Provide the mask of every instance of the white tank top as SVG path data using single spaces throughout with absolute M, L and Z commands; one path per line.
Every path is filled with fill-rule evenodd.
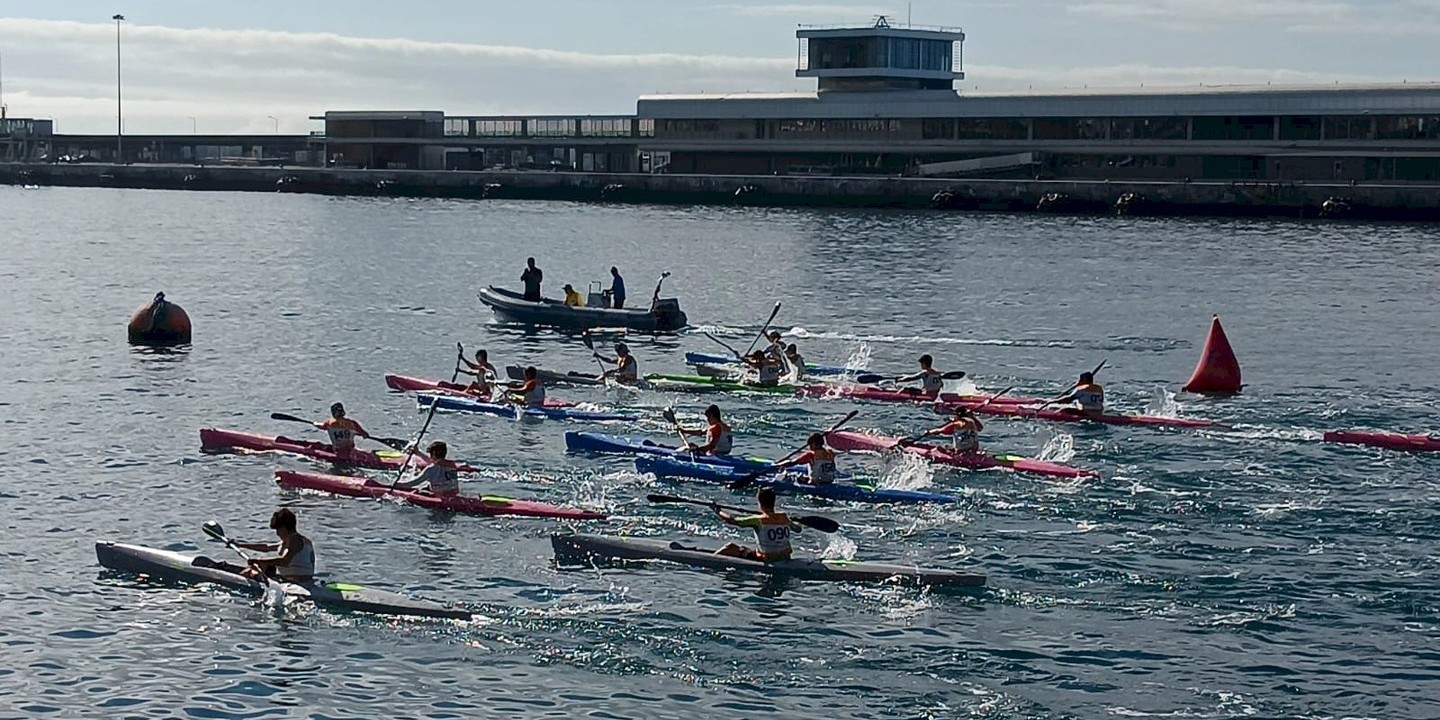
M 775 364 L 767 362 L 761 365 L 758 369 L 756 375 L 759 384 L 764 385 L 772 385 L 778 383 L 781 378 L 783 371 L 783 365 L 779 364 Z
M 343 427 L 336 424 L 332 424 L 326 428 L 331 446 L 338 450 L 346 450 L 353 449 L 355 445 L 355 436 L 354 431 L 347 427 Z
M 811 483 L 815 485 L 831 484 L 835 481 L 837 473 L 836 463 L 833 458 L 823 459 L 817 456 L 812 456 L 809 465 L 809 478 Z
M 972 428 L 962 428 L 956 430 L 952 435 L 953 447 L 956 451 L 963 452 L 972 452 L 978 449 L 979 445 L 979 436 L 977 431 Z
M 454 495 L 459 493 L 460 488 L 458 470 L 453 468 L 446 468 L 434 463 L 426 467 L 416 479 L 428 483 L 428 488 L 431 493 L 437 495 Z
M 719 432 L 718 437 L 716 438 L 712 454 L 717 455 L 729 455 L 733 449 L 733 430 L 726 429 Z
M 757 538 L 758 550 L 767 555 L 784 555 L 792 551 L 792 547 L 790 539 L 791 529 L 788 522 L 773 524 L 765 524 L 765 518 L 755 516 L 759 523 L 754 528 Z
M 1075 402 L 1081 409 L 1090 412 L 1102 412 L 1104 404 L 1104 395 L 1103 388 L 1097 387 L 1084 389 L 1075 391 Z
M 306 578 L 313 577 L 315 573 L 315 557 L 313 545 L 307 539 L 302 548 L 288 565 L 280 565 L 275 567 L 276 575 L 283 579 Z
M 928 394 L 937 394 L 942 391 L 944 384 L 944 380 L 941 373 L 937 371 L 931 370 L 922 374 L 921 381 L 921 386 L 923 391 Z
M 544 385 L 537 384 L 535 388 L 524 394 L 523 398 L 525 406 L 534 408 L 543 407 L 546 397 Z

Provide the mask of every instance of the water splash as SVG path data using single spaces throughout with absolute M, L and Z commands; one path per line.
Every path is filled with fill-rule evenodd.
M 881 477 L 876 487 L 901 490 L 916 490 L 932 486 L 934 478 L 934 469 L 925 459 L 910 453 L 888 453 L 882 456 Z
M 836 533 L 826 537 L 828 541 L 826 546 L 819 553 L 820 558 L 830 560 L 853 560 L 857 554 L 858 548 L 857 544 L 842 533 Z
M 861 340 L 847 358 L 844 367 L 857 373 L 868 369 L 872 360 L 873 352 L 871 345 Z
M 1152 391 L 1152 396 L 1146 406 L 1145 413 L 1149 415 L 1168 417 L 1178 417 L 1180 407 L 1176 399 L 1177 394 L 1157 385 Z
M 1069 463 L 1076 455 L 1073 435 L 1062 432 L 1055 432 L 1043 445 L 1038 455 L 1038 459 L 1050 462 L 1061 463 Z

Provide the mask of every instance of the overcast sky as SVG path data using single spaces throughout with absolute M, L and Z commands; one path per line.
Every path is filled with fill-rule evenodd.
M 269 132 L 305 132 L 314 126 L 306 118 L 329 109 L 436 109 L 452 114 L 629 113 L 639 94 L 659 92 L 782 91 L 814 89 L 813 81 L 794 78 L 796 23 L 868 23 L 881 12 L 902 24 L 910 11 L 916 24 L 962 26 L 967 33 L 964 90 L 1056 87 L 1305 82 L 1435 80 L 1440 73 L 1440 0 L 920 0 L 905 2 L 770 3 L 716 0 L 395 0 L 198 2 L 194 0 L 53 0 L 48 3 L 0 0 L 0 57 L 3 61 L 3 100 L 13 116 L 54 117 L 61 132 L 113 132 L 115 108 L 115 12 L 126 15 L 122 38 L 126 133 L 190 132 L 193 122 L 201 132 Z

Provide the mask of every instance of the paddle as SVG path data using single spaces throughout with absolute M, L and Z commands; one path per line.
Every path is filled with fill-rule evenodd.
M 231 539 L 226 535 L 223 527 L 216 521 L 211 520 L 202 524 L 202 530 L 207 536 L 220 541 L 233 550 L 244 560 L 247 566 L 253 566 L 253 560 Z M 264 572 L 259 574 L 263 584 L 270 584 L 270 579 Z
M 668 503 L 689 504 L 740 513 L 754 513 L 751 509 L 722 505 L 714 502 L 698 500 L 663 494 L 649 494 L 646 499 L 653 503 Z M 826 533 L 833 533 L 838 531 L 840 527 L 839 523 L 831 518 L 816 515 L 792 516 L 792 522 Z
M 372 437 L 366 438 L 381 443 L 396 450 L 404 450 L 406 441 L 398 438 L 382 437 Z M 296 422 L 310 425 L 313 429 L 315 422 L 303 418 L 283 413 L 273 412 L 270 416 L 273 420 Z
M 403 478 L 405 471 L 414 455 L 435 414 L 440 403 L 432 402 L 422 427 L 405 449 L 405 456 L 397 469 L 395 478 L 390 485 L 389 489 L 393 491 L 398 484 Z M 457 356 L 452 379 L 458 377 L 460 364 L 463 359 L 463 348 Z M 457 348 L 462 347 L 457 342 Z
M 685 450 L 693 455 L 694 451 L 692 444 L 688 440 L 680 425 L 672 407 L 667 407 L 662 412 L 662 417 L 671 423 L 681 440 Z
M 777 315 L 781 307 L 781 302 L 777 300 L 767 320 L 762 327 L 760 331 L 747 349 L 744 355 L 749 355 L 754 348 L 756 344 L 762 338 Z M 737 357 L 744 357 L 741 355 L 737 354 Z
M 857 375 L 854 379 L 855 382 L 861 384 L 871 384 L 883 382 L 892 382 L 906 376 L 886 376 L 870 373 Z M 962 379 L 968 375 L 965 371 L 952 371 L 940 374 L 943 380 L 955 380 Z M 917 388 L 915 392 L 920 392 Z
M 736 349 L 722 341 L 709 332 L 703 332 L 701 333 L 711 340 L 722 346 L 738 359 L 742 357 Z
M 1108 359 L 1102 361 L 1089 373 L 1093 376 L 1103 369 L 1108 361 Z M 1036 408 L 1036 413 L 1045 408 L 1058 402 L 1058 398 L 1047 401 Z M 1061 398 L 1072 392 L 1080 385 L 1076 383 L 1071 386 L 1068 390 L 1061 394 Z
M 931 434 L 927 431 L 914 436 L 903 438 L 896 442 L 891 449 L 895 449 L 918 442 Z M 1016 387 L 1012 385 L 992 395 L 973 410 L 978 410 L 988 406 L 1007 393 Z
M 765 475 L 780 471 L 786 462 L 804 453 L 809 448 L 801 448 L 774 462 L 766 468 L 733 481 L 727 486 L 731 489 L 741 489 L 747 487 L 757 479 Z M 858 410 L 853 410 L 822 433 L 827 435 L 843 426 L 858 414 Z
M 652 296 L 652 304 L 651 306 L 652 312 L 658 303 L 660 291 L 664 281 L 667 278 L 672 274 L 668 271 L 663 271 L 660 276 Z
M 588 330 L 581 333 L 582 343 L 590 350 L 601 371 L 599 378 L 602 382 L 608 384 L 608 379 L 606 375 L 607 369 L 600 355 L 595 349 L 592 339 Z

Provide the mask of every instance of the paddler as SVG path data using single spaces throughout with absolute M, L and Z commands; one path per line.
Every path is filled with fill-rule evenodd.
M 315 427 L 326 431 L 329 437 L 331 449 L 338 454 L 349 454 L 355 450 L 355 437 L 371 438 L 368 432 L 356 421 L 346 417 L 346 411 L 342 403 L 336 402 L 330 407 L 331 417 L 321 422 L 314 423 Z
M 952 436 L 952 449 L 958 453 L 972 454 L 980 451 L 979 433 L 983 430 L 984 426 L 970 409 L 961 405 L 954 406 L 953 419 L 942 426 L 925 431 L 919 439 L 944 435 Z
M 406 451 L 422 458 L 431 463 L 412 478 L 395 482 L 393 488 L 409 490 L 425 486 L 429 493 L 438 497 L 457 496 L 460 492 L 458 465 L 447 458 L 449 448 L 442 440 L 429 443 L 424 453 L 412 446 Z
M 459 359 L 469 368 L 461 368 L 459 372 L 470 375 L 479 377 L 478 373 L 482 373 L 490 378 L 494 378 L 498 377 L 498 373 L 495 368 L 488 360 L 488 351 L 484 349 L 480 349 L 475 352 L 475 361 L 473 362 L 465 358 L 461 355 Z
M 1094 382 L 1094 376 L 1092 372 L 1085 372 L 1080 375 L 1076 386 L 1068 393 L 1045 404 L 1061 405 L 1069 403 L 1068 407 L 1061 407 L 1061 411 L 1074 413 L 1089 416 L 1096 416 L 1104 413 L 1104 391 L 1102 386 Z
M 814 433 L 807 439 L 807 450 L 788 465 L 808 465 L 808 474 L 805 483 L 816 486 L 833 484 L 837 476 L 836 455 L 835 451 L 826 445 L 824 433 Z
M 780 332 L 775 330 L 769 330 L 766 336 L 770 343 L 764 349 L 765 355 L 773 361 L 783 363 L 785 356 L 785 346 Z
M 802 379 L 804 375 L 806 366 L 804 358 L 800 353 L 796 344 L 792 343 L 786 347 L 784 357 L 785 361 L 789 368 L 789 372 L 794 381 L 798 381 Z
M 235 543 L 237 547 L 262 552 L 277 552 L 276 556 L 251 558 L 250 565 L 242 572 L 245 576 L 255 578 L 263 575 L 288 581 L 303 583 L 313 580 L 316 565 L 313 543 L 298 532 L 296 514 L 288 508 L 280 508 L 272 514 L 269 525 L 279 538 L 279 543 Z
M 742 384 L 761 387 L 772 387 L 779 384 L 784 372 L 784 365 L 783 356 L 779 361 L 763 350 L 756 350 L 743 359 L 747 369 L 740 381 Z
M 695 430 L 680 428 L 682 434 L 688 436 L 703 436 L 707 439 L 703 444 L 688 448 L 692 453 L 719 456 L 729 456 L 733 449 L 733 432 L 730 426 L 722 420 L 720 408 L 714 404 L 710 404 L 704 412 L 707 423 L 706 429 L 700 430 Z
M 508 395 L 511 402 L 529 408 L 538 408 L 543 407 L 546 398 L 545 389 L 538 377 L 538 369 L 534 366 L 527 366 L 524 371 L 524 381 Z
M 759 489 L 756 495 L 759 515 L 737 516 L 715 507 L 714 511 L 725 523 L 736 526 L 752 528 L 756 532 L 757 548 L 752 548 L 732 542 L 717 550 L 714 554 L 763 562 L 790 560 L 792 550 L 790 539 L 791 533 L 800 531 L 800 526 L 792 523 L 787 514 L 775 510 L 776 495 L 772 488 L 764 487 Z
M 616 365 L 616 369 L 603 372 L 603 377 L 612 378 L 617 382 L 627 385 L 634 385 L 638 383 L 640 376 L 638 369 L 638 362 L 635 357 L 631 355 L 626 344 L 622 342 L 617 342 L 614 347 L 616 356 L 612 358 L 602 356 L 598 352 L 594 353 L 594 357 L 602 361 Z
M 921 381 L 920 392 L 930 396 L 938 396 L 944 386 L 944 378 L 942 373 L 933 367 L 933 357 L 928 354 L 924 354 L 917 359 L 921 370 L 914 374 L 897 378 L 896 382 L 906 382 Z

